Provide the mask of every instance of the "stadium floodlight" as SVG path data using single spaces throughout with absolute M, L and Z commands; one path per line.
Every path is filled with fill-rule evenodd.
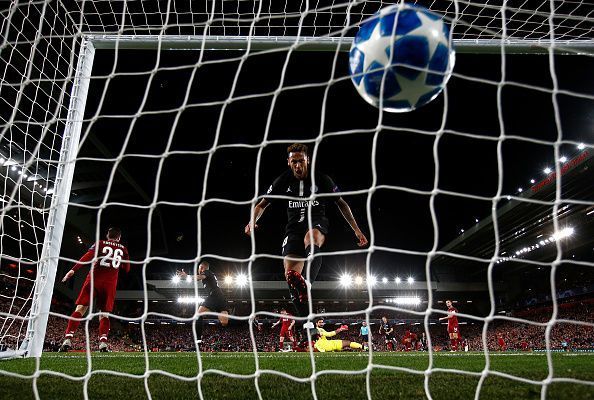
M 367 282 L 368 282 L 370 286 L 375 286 L 377 283 L 377 277 L 373 275 L 372 275 L 367 278 Z
M 389 302 L 392 303 L 399 305 L 418 305 L 421 303 L 421 299 L 417 296 L 412 296 L 406 297 L 408 296 L 404 296 L 402 297 L 398 297 L 391 299 L 389 299 Z
M 408 277 L 407 280 L 408 284 L 411 285 L 414 283 L 414 278 L 412 277 Z
M 520 188 L 518 188 L 518 192 L 521 193 L 523 192 L 523 190 L 520 186 Z
M 236 275 L 235 282 L 238 287 L 243 287 L 247 286 L 248 282 L 248 277 L 244 273 L 240 273 Z
M 10 169 L 13 171 L 16 171 L 18 169 L 16 165 L 12 165 Z
M 401 278 L 400 277 L 396 277 L 395 279 L 395 283 L 398 284 L 402 283 L 401 282 Z
M 340 285 L 344 288 L 349 288 L 352 284 L 353 280 L 351 275 L 347 273 L 344 273 L 340 276 L 339 281 Z
M 570 227 L 567 227 L 562 230 L 558 232 L 556 232 L 553 236 L 554 240 L 559 240 L 570 236 L 573 235 L 574 231 L 574 228 Z
M 552 172 L 551 168 L 547 167 L 543 170 L 544 173 L 548 175 L 549 174 Z
M 578 150 L 583 150 L 585 147 L 584 143 L 581 143 L 577 146 Z
M 355 276 L 355 284 L 360 285 L 363 283 L 363 278 L 361 276 L 357 276 L 356 278 Z
M 186 277 L 186 281 L 187 283 L 191 283 L 192 281 L 192 277 L 191 275 L 187 275 Z
M 229 275 L 226 275 L 224 278 L 224 283 L 228 285 L 231 285 L 233 281 L 233 277 Z
M 15 167 L 13 168 L 15 169 L 11 168 L 13 171 L 16 170 L 16 166 L 17 162 L 11 159 L 7 159 L 4 163 L 3 165 L 6 167 Z
M 535 183 L 535 180 L 534 179 L 530 179 L 530 183 L 533 184 Z
M 567 161 L 567 157 L 563 156 L 562 157 L 561 156 L 559 160 L 561 163 L 565 163 Z
M 386 284 L 388 283 L 388 279 L 385 277 L 383 277 L 382 280 L 383 283 Z
M 172 280 L 172 283 L 177 284 L 179 284 L 181 279 L 180 278 L 178 275 L 174 275 L 171 280 Z
M 203 302 L 205 300 L 201 297 L 187 296 L 180 296 L 179 298 L 178 296 L 177 302 L 183 304 L 191 304 L 195 303 L 199 304 Z

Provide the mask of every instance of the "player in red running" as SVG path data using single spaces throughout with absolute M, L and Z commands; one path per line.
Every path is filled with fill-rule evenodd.
M 115 298 L 118 274 L 120 267 L 128 273 L 130 269 L 129 256 L 126 247 L 120 243 L 122 231 L 118 228 L 112 227 L 108 229 L 106 240 L 100 240 L 92 245 L 89 249 L 63 278 L 61 282 L 65 282 L 73 276 L 75 272 L 93 260 L 91 268 L 83 285 L 76 301 L 76 309 L 71 315 L 65 333 L 65 338 L 59 351 L 67 351 L 72 347 L 71 340 L 80 323 L 80 320 L 88 310 L 91 299 L 91 292 L 94 296 L 97 309 L 104 313 L 112 312 Z M 99 319 L 99 350 L 103 352 L 108 351 L 107 339 L 110 327 L 108 315 L 100 314 Z
M 285 338 L 288 338 L 291 343 L 291 348 L 295 347 L 294 346 L 294 340 L 292 330 L 296 320 L 290 318 L 288 313 L 284 308 L 280 312 L 283 316 L 275 323 L 273 324 L 271 328 L 275 328 L 280 322 L 281 325 L 281 330 L 279 336 L 279 351 L 284 351 L 284 344 Z
M 458 310 L 452 306 L 452 300 L 446 300 L 446 305 L 448 308 L 448 315 L 445 317 L 439 318 L 439 320 L 448 320 L 448 332 L 450 340 L 451 347 L 451 351 L 458 351 L 458 343 L 460 336 L 458 321 L 457 316 Z

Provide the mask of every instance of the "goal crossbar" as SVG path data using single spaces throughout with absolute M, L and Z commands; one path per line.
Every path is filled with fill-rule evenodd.
M 136 35 L 92 34 L 85 35 L 85 39 L 90 42 L 98 49 L 111 49 L 116 47 L 122 49 L 153 49 L 160 48 L 164 50 L 174 49 L 181 50 L 191 50 L 204 48 L 206 50 L 239 50 L 246 49 L 249 45 L 251 50 L 264 50 L 294 47 L 294 50 L 311 51 L 335 51 L 337 47 L 341 51 L 349 51 L 354 38 L 350 37 L 263 36 L 217 36 L 195 35 Z M 547 54 L 551 48 L 557 53 L 570 54 L 594 54 L 594 40 L 559 40 L 493 39 L 453 39 L 457 53 L 470 53 L 499 54 L 504 47 L 506 54 Z

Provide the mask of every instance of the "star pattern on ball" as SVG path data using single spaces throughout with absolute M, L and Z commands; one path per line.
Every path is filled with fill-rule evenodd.
M 425 83 L 427 74 L 427 71 L 423 71 L 413 79 L 409 79 L 402 75 L 396 73 L 396 78 L 402 89 L 397 94 L 385 100 L 394 101 L 405 100 L 410 103 L 411 107 L 415 107 L 421 97 L 422 97 L 433 89 L 437 88 L 439 86 L 430 86 Z M 432 88 L 429 91 L 428 88 Z
M 368 40 L 358 44 L 358 48 L 364 55 L 364 60 L 363 71 L 367 72 L 368 67 L 374 62 L 377 62 L 383 65 L 388 65 L 390 60 L 386 49 L 392 45 L 393 41 L 391 37 L 381 35 L 381 24 L 377 23 Z
M 428 33 L 437 40 L 429 40 L 429 60 L 434 55 L 435 50 L 439 44 L 443 44 L 444 46 L 449 47 L 449 43 L 448 42 L 449 38 L 444 35 L 443 30 L 443 24 L 442 20 L 438 19 L 433 19 L 428 16 L 422 12 L 416 14 L 421 21 L 421 25 L 407 33 L 409 35 L 415 35 L 424 36 L 428 34 Z

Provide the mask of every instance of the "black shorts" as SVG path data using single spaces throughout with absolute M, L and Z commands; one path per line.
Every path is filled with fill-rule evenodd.
M 214 293 L 208 296 L 201 305 L 202 306 L 209 309 L 210 311 L 217 312 L 227 311 L 227 303 L 222 293 Z
M 282 246 L 282 256 L 292 255 L 305 258 L 306 257 L 305 250 L 304 239 L 309 227 L 307 218 L 302 222 L 292 223 L 287 225 L 285 231 L 285 237 Z M 329 230 L 329 221 L 327 217 L 321 216 L 312 216 L 312 229 L 318 229 L 322 234 L 327 235 Z
M 395 339 L 395 337 L 390 335 L 386 335 L 385 337 L 385 341 L 387 342 L 394 341 Z
M 367 342 L 369 341 L 368 339 L 368 335 L 361 335 L 361 338 L 363 342 Z

